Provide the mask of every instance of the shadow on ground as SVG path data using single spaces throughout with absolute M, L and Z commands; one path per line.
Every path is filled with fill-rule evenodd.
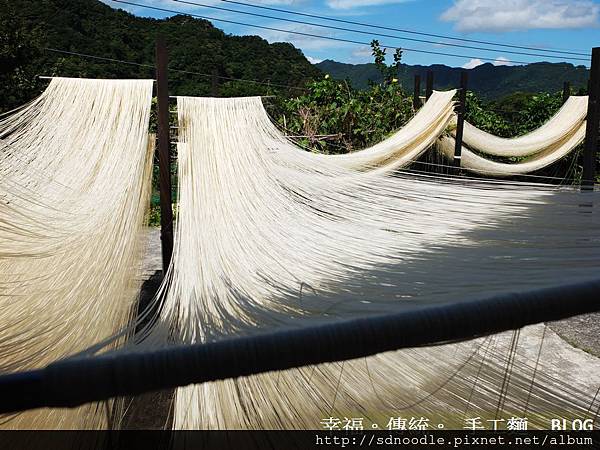
M 125 399 L 125 405 L 126 413 L 123 420 L 122 429 L 133 430 L 151 430 L 170 429 L 172 422 L 171 408 L 174 392 L 173 388 L 168 390 L 156 391 Z M 163 277 L 161 271 L 156 271 L 141 286 L 138 308 L 138 313 L 146 308 L 151 302 L 159 287 Z

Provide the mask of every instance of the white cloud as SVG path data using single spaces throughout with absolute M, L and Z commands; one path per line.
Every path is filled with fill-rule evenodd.
M 477 58 L 473 58 L 462 66 L 462 68 L 467 69 L 472 69 L 486 63 L 490 63 Z M 511 66 L 515 64 L 505 57 L 499 56 L 491 63 L 495 66 Z
M 327 32 L 320 28 L 308 25 L 301 25 L 291 26 L 287 25 L 284 27 L 295 33 L 282 31 L 248 29 L 249 34 L 257 34 L 271 43 L 276 42 L 288 42 L 303 50 L 320 50 L 325 49 L 338 48 L 349 45 L 342 42 L 317 37 L 301 35 L 296 33 L 303 33 L 310 35 L 318 35 L 332 37 L 336 36 L 331 32 Z M 277 23 L 273 23 L 265 25 L 277 28 L 282 26 Z
M 552 29 L 597 27 L 600 14 L 600 5 L 590 0 L 454 0 L 454 4 L 441 15 L 441 20 L 455 23 L 456 31 L 469 32 L 481 31 L 486 32 L 496 32 L 535 29 Z
M 254 3 L 272 5 L 298 5 L 306 3 L 306 0 L 255 0 Z
M 477 59 L 472 59 L 462 66 L 462 68 L 467 69 L 472 69 L 480 65 L 484 64 L 484 61 L 480 60 L 482 59 L 475 58 Z
M 375 6 L 390 4 L 404 3 L 413 0 L 326 0 L 327 6 L 332 9 L 350 9 L 362 7 Z
M 514 65 L 512 62 L 505 57 L 499 56 L 501 57 L 496 58 L 493 64 L 496 66 L 510 66 Z
M 317 64 L 323 61 L 322 59 L 314 58 L 310 56 L 306 56 L 306 59 L 312 64 Z
M 371 47 L 366 46 L 362 46 L 353 50 L 351 54 L 351 60 L 355 63 L 359 63 L 372 62 L 372 51 Z

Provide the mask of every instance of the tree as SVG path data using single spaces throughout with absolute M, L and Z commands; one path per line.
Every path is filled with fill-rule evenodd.
M 402 56 L 402 49 L 396 49 L 394 56 L 394 64 L 390 66 L 385 65 L 385 49 L 381 49 L 377 40 L 371 43 L 375 64 L 380 68 L 383 78 L 381 83 L 370 82 L 368 89 L 353 89 L 348 81 L 334 80 L 328 75 L 319 80 L 308 83 L 306 93 L 297 97 L 280 101 L 271 112 L 288 134 L 303 136 L 299 142 L 313 150 L 326 153 L 342 153 L 366 147 L 382 140 L 409 120 L 412 115 L 411 100 L 402 89 L 396 79 Z
M 37 29 L 28 29 L 22 21 L 9 15 L 0 15 L 0 28 L 2 32 L 0 36 L 0 66 L 2 70 L 0 74 L 0 111 L 10 110 L 26 102 L 42 88 L 37 75 L 35 62 L 42 53 L 41 36 Z
M 387 48 L 381 48 L 378 40 L 371 41 L 372 55 L 374 58 L 374 62 L 378 70 L 381 74 L 383 78 L 383 83 L 387 84 L 398 81 L 398 76 L 401 64 L 402 54 L 402 48 L 396 48 L 393 56 L 394 60 L 394 64 L 389 66 L 385 63 Z

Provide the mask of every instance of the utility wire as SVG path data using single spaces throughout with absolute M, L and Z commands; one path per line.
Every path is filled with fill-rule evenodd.
M 168 68 L 169 71 L 180 73 L 196 75 L 206 77 L 215 77 L 219 79 L 230 81 L 236 81 L 263 85 L 273 87 L 301 90 L 306 90 L 305 88 L 275 83 L 256 80 L 239 78 L 224 76 L 203 73 L 179 69 Z M 153 69 L 155 69 L 154 65 L 123 60 L 76 52 L 53 48 L 44 48 L 46 51 L 80 57 L 116 63 L 131 65 Z
M 187 74 L 197 75 L 207 77 L 215 77 L 222 80 L 244 82 L 258 84 L 273 87 L 278 87 L 283 88 L 300 90 L 305 91 L 306 89 L 301 87 L 282 84 L 269 82 L 270 81 L 262 81 L 249 79 L 245 79 L 225 76 L 215 75 L 185 70 L 179 69 L 173 69 L 169 68 L 170 71 Z
M 153 65 L 134 62 L 116 59 L 112 58 L 104 57 L 76 52 L 58 49 L 52 48 L 44 48 L 44 50 L 55 53 L 67 54 L 68 55 L 82 57 L 99 60 L 107 62 L 113 62 L 122 64 L 133 65 L 141 67 L 145 67 L 154 69 L 156 67 Z
M 462 48 L 490 52 L 497 52 L 501 50 L 490 48 L 485 48 L 471 45 L 450 43 L 401 36 L 342 27 L 279 17 L 258 13 L 227 8 L 186 0 L 172 0 L 173 2 L 229 12 L 257 17 L 265 18 L 316 27 L 334 30 L 354 33 L 372 36 L 377 36 L 428 44 Z M 589 61 L 589 58 L 573 57 L 554 55 L 549 55 L 512 50 L 502 50 L 503 53 L 510 54 L 564 60 Z
M 467 42 L 509 48 L 538 51 L 550 53 L 555 53 L 590 57 L 590 53 L 585 53 L 578 51 L 570 51 L 552 48 L 544 48 L 525 46 L 497 42 L 455 37 L 450 36 L 392 27 L 336 18 L 320 15 L 295 11 L 262 5 L 251 4 L 234 0 L 218 0 L 222 2 L 240 5 L 246 7 L 254 8 L 273 11 L 281 13 L 314 18 L 335 22 L 399 32 L 409 34 L 446 39 L 463 42 Z
M 252 24 L 231 20 L 212 17 L 193 13 L 185 12 L 164 8 L 140 4 L 122 0 L 112 0 L 114 2 L 173 14 L 188 15 L 186 16 L 201 18 L 201 19 L 227 23 L 266 30 L 298 35 L 302 36 L 360 45 L 363 46 L 370 46 L 370 43 L 350 39 L 319 35 L 317 34 L 283 29 L 267 26 Z M 493 62 L 497 59 L 479 56 L 465 55 L 402 47 L 403 51 L 445 56 L 450 57 L 473 59 L 479 59 L 483 61 Z M 504 62 L 509 63 L 526 65 L 531 63 L 524 61 L 511 60 L 505 59 Z M 398 46 L 381 44 L 383 47 L 394 48 Z

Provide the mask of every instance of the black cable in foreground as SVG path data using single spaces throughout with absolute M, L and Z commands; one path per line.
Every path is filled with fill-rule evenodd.
M 519 328 L 536 323 L 557 320 L 600 310 L 600 279 L 581 283 L 519 293 L 499 295 L 487 299 L 440 305 L 432 305 L 405 312 L 346 321 L 249 337 L 228 339 L 213 343 L 174 347 L 146 353 L 105 355 L 95 357 L 71 359 L 51 364 L 43 369 L 0 376 L 0 413 L 6 413 L 42 407 L 73 407 L 118 396 L 141 394 L 150 391 L 287 369 L 314 364 L 353 359 L 405 348 L 459 341 Z

